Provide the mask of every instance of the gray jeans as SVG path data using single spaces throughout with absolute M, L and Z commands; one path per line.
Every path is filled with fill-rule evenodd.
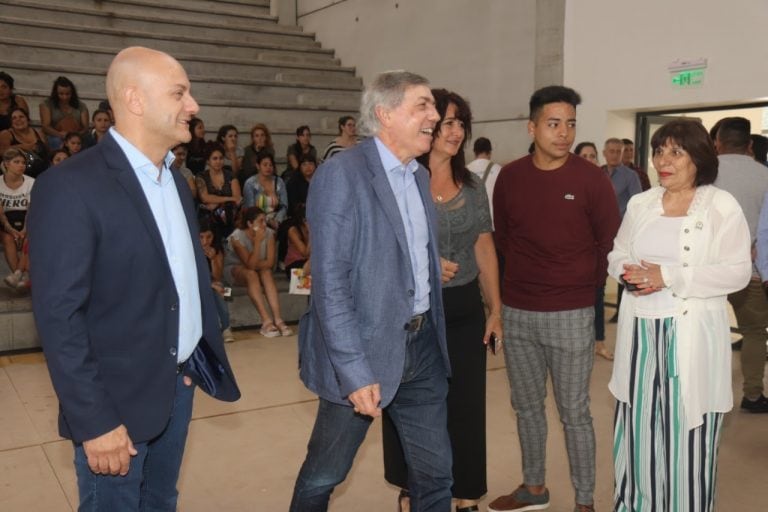
M 524 483 L 528 485 L 543 485 L 545 481 L 547 422 L 545 413 L 546 383 L 548 371 L 551 373 L 556 404 L 564 427 L 572 482 L 576 492 L 576 503 L 592 504 L 595 482 L 595 438 L 589 404 L 589 387 L 594 358 L 594 308 L 590 307 L 568 311 L 542 312 L 526 311 L 505 306 L 503 310 L 505 360 L 511 391 L 511 403 L 517 414 L 517 423 L 522 454 Z

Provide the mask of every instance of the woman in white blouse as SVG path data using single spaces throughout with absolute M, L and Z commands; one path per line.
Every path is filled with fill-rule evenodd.
M 661 184 L 631 199 L 609 257 L 609 273 L 626 284 L 618 325 L 614 370 L 609 386 L 617 401 L 614 439 L 615 511 L 708 512 L 714 509 L 716 458 L 723 415 L 732 408 L 730 332 L 726 296 L 745 287 L 751 276 L 750 234 L 740 206 L 730 194 L 711 185 L 717 177 L 718 162 L 714 147 L 704 127 L 694 120 L 676 120 L 661 126 L 652 137 L 653 162 Z

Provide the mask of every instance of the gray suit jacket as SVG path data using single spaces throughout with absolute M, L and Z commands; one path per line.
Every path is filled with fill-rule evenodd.
M 301 319 L 299 333 L 299 361 L 301 378 L 307 387 L 321 397 L 335 403 L 349 405 L 348 394 L 373 382 L 381 384 L 381 406 L 385 407 L 393 398 L 401 381 L 405 358 L 406 324 L 413 315 L 414 285 L 404 224 L 373 139 L 369 139 L 339 154 L 319 167 L 312 179 L 307 204 L 307 217 L 310 228 L 312 248 L 312 295 L 309 309 Z M 430 284 L 430 316 L 436 330 L 446 369 L 450 372 L 446 343 L 443 306 L 441 294 L 436 215 L 429 192 L 429 178 L 426 169 L 420 166 L 415 175 L 429 224 Z

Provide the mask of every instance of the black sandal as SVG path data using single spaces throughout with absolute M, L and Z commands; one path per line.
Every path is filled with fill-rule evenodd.
M 456 512 L 472 512 L 479 511 L 479 509 L 477 505 L 470 505 L 472 506 L 459 508 L 457 505 L 456 510 Z

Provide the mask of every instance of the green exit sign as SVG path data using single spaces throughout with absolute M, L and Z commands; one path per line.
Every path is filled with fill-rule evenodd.
M 695 69 L 691 70 L 682 71 L 672 74 L 672 85 L 676 88 L 684 88 L 696 86 L 699 86 L 703 83 L 705 71 L 704 69 Z

